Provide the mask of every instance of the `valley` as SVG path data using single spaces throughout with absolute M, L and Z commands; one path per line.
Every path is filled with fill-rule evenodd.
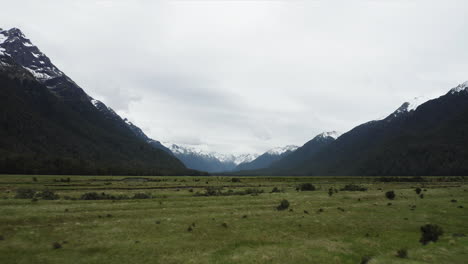
M 268 263 L 466 263 L 468 248 L 468 186 L 464 177 L 264 177 L 192 177 L 62 176 L 2 175 L 0 179 L 0 206 L 2 210 L 0 217 L 0 263 Z M 438 241 L 424 245 L 419 242 L 421 235 L 420 227 L 427 224 L 438 225 L 444 230 Z M 288 200 L 289 206 L 282 211 L 277 208 L 282 200 Z M 385 194 L 392 190 L 397 197 L 390 201 Z M 351 191 L 353 184 L 368 190 Z M 399 249 L 407 255 L 397 257 Z M 416 193 L 416 188 L 421 188 L 421 194 Z M 310 190 L 309 183 L 316 189 Z

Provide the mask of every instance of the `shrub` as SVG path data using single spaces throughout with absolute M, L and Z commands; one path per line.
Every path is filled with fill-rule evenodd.
M 272 193 L 277 193 L 282 191 L 276 187 L 274 187 L 271 192 Z
M 205 195 L 208 196 L 217 196 L 221 195 L 221 193 L 222 187 L 213 186 L 209 186 L 205 188 Z
M 296 189 L 302 191 L 314 191 L 316 190 L 315 186 L 310 183 L 302 183 L 304 184 L 300 184 Z
M 397 252 L 396 256 L 400 258 L 406 258 L 408 257 L 408 253 L 407 249 L 406 249 L 402 248 L 404 249 L 399 249 Z
M 392 200 L 396 197 L 395 192 L 393 191 L 387 191 L 385 194 L 386 198 Z
M 52 191 L 47 189 L 43 191 L 36 194 L 36 196 L 41 198 L 45 200 L 56 200 L 60 198 L 59 195 L 56 194 Z
M 222 227 L 227 228 L 228 228 L 228 227 L 227 223 L 222 223 Z
M 245 190 L 245 194 L 257 195 L 264 192 L 263 191 L 263 190 L 255 188 L 249 188 Z
M 329 196 L 331 197 L 332 196 L 334 192 L 333 193 L 333 188 L 329 188 L 328 193 Z
M 349 185 L 345 185 L 344 188 L 340 189 L 342 191 L 367 191 L 367 188 L 357 185 L 351 184 L 347 184 Z
M 32 177 L 33 182 L 37 182 L 37 180 L 38 182 L 37 177 Z
M 242 181 L 238 178 L 233 178 L 230 180 L 234 183 L 237 183 Z
M 422 235 L 419 241 L 421 243 L 424 245 L 431 241 L 436 242 L 438 239 L 443 233 L 443 229 L 437 225 L 427 224 L 423 226 L 422 225 L 420 229 L 422 233 Z
M 278 211 L 285 210 L 289 207 L 290 204 L 289 203 L 286 199 L 283 199 L 280 203 L 276 208 Z
M 421 193 L 422 189 L 418 187 L 415 189 L 416 194 L 420 195 L 419 194 Z
M 371 259 L 371 257 L 369 256 L 363 256 L 361 260 L 360 264 L 365 264 L 369 263 L 369 262 Z
M 118 199 L 122 199 L 126 196 L 121 196 L 117 197 L 107 194 L 103 192 L 103 193 L 102 193 L 91 192 L 83 194 L 80 198 L 82 200 L 111 200 Z
M 17 189 L 16 192 L 15 198 L 20 199 L 33 199 L 36 193 L 36 191 L 31 189 Z
M 422 199 L 424 198 L 424 194 L 422 193 L 418 196 Z
M 132 199 L 150 199 L 152 198 L 151 194 L 141 193 L 135 193 Z
M 53 246 L 53 249 L 58 249 L 62 248 L 62 245 L 58 242 L 54 242 L 52 246 Z

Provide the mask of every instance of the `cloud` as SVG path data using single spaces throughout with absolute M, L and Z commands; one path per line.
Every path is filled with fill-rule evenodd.
M 466 13 L 468 2 L 455 0 L 441 1 L 432 0 L 278 1 L 64 1 L 52 0 L 36 1 L 11 1 L 2 5 L 2 27 L 18 27 L 62 69 L 91 95 L 100 99 L 144 129 L 147 134 L 160 141 L 204 145 L 210 149 L 228 153 L 241 152 L 261 152 L 273 147 L 291 144 L 301 145 L 320 132 L 334 130 L 344 132 L 361 123 L 387 115 L 408 99 L 421 95 L 435 96 L 468 79 L 468 42 Z

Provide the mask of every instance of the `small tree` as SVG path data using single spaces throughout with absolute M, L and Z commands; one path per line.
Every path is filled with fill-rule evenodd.
M 438 239 L 443 233 L 443 229 L 437 225 L 427 224 L 423 226 L 422 225 L 420 229 L 422 233 L 422 235 L 419 242 L 425 245 L 431 241 L 436 242 Z
M 391 200 L 395 199 L 396 196 L 394 191 L 387 191 L 385 194 L 386 198 Z

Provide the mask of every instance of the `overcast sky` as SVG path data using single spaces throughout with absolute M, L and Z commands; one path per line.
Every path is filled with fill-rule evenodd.
M 170 1 L 22 0 L 2 1 L 0 28 L 18 27 L 62 70 L 86 91 L 138 125 L 151 137 L 160 141 L 205 146 L 211 150 L 227 153 L 263 152 L 273 147 L 291 144 L 301 145 L 320 132 L 335 130 L 344 132 L 361 123 L 388 115 L 405 101 L 420 95 L 435 97 L 468 79 L 468 1 L 388 0 L 302 1 L 298 0 L 252 1 L 247 0 L 211 1 L 186 0 Z

